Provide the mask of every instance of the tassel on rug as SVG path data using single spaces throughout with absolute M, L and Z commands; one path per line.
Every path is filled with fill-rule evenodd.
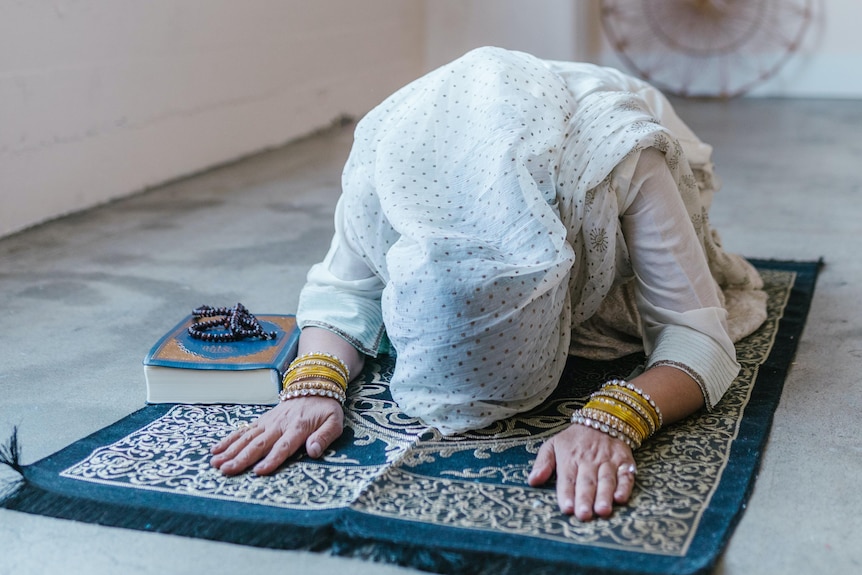
M 11 478 L 6 478 L 0 477 L 0 507 L 5 502 L 13 498 L 17 495 L 24 485 L 23 467 L 20 462 L 20 445 L 18 439 L 18 431 L 17 426 L 12 428 L 12 433 L 7 441 L 0 445 L 0 465 L 5 465 L 14 473 L 15 477 Z
M 29 465 L 21 464 L 21 449 L 17 428 L 13 428 L 11 435 L 0 446 L 0 508 L 26 513 L 107 526 L 178 535 L 262 547 L 281 549 L 299 549 L 322 552 L 328 549 L 334 537 L 331 524 L 298 528 L 292 523 L 283 523 L 271 517 L 262 519 L 258 514 L 244 512 L 245 506 L 241 510 L 229 509 L 221 515 L 197 499 L 192 505 L 174 504 L 153 504 L 153 499 L 158 500 L 165 495 L 148 493 L 149 499 L 142 498 L 139 490 L 130 491 L 127 497 L 104 497 L 87 489 L 92 484 L 74 479 L 63 478 L 51 465 L 54 459 L 68 457 L 63 451 Z M 64 460 L 60 468 L 71 464 L 71 460 Z

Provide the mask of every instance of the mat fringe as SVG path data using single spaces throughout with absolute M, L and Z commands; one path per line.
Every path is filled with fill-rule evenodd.
M 237 519 L 227 520 L 202 514 L 181 514 L 171 510 L 159 510 L 131 504 L 121 504 L 65 495 L 28 480 L 28 467 L 21 464 L 21 451 L 17 426 L 6 441 L 0 445 L 0 469 L 5 465 L 11 472 L 0 474 L 0 507 L 28 513 L 108 526 L 171 534 L 254 546 L 298 550 L 327 551 L 333 538 L 331 527 L 298 529 L 289 525 Z
M 354 558 L 385 564 L 397 564 L 422 571 L 452 575 L 521 575 L 525 573 L 532 575 L 559 575 L 563 573 L 574 575 L 620 575 L 624 572 L 612 567 L 604 568 L 594 565 L 577 567 L 570 564 L 556 564 L 531 558 L 462 550 L 427 549 L 417 545 L 376 541 L 341 537 L 334 541 L 329 551 L 331 555 Z M 700 569 L 690 575 L 706 573 Z
M 16 427 L 0 449 L 0 507 L 36 514 L 98 524 L 276 549 L 302 549 L 410 567 L 416 569 L 453 575 L 557 575 L 564 572 L 595 575 L 621 572 L 612 561 L 608 565 L 595 566 L 555 563 L 534 557 L 506 554 L 506 549 L 469 550 L 439 547 L 431 548 L 423 541 L 381 541 L 370 537 L 344 518 L 334 524 L 313 528 L 240 518 L 232 519 L 203 514 L 206 512 L 178 513 L 176 509 L 160 510 L 124 503 L 109 503 L 83 497 L 73 497 L 57 491 L 37 473 L 40 464 L 21 465 L 21 448 Z M 784 338 L 787 356 L 779 365 L 763 364 L 760 375 L 771 372 L 770 378 L 778 380 L 773 400 L 777 402 L 805 321 L 818 272 L 827 264 L 821 257 L 805 281 L 793 287 L 802 286 L 795 298 L 805 298 L 792 321 L 799 325 L 788 331 Z M 747 482 L 741 495 L 741 504 L 725 529 L 719 534 L 723 540 L 715 543 L 718 552 L 709 556 L 680 558 L 679 563 L 667 566 L 665 572 L 704 575 L 712 572 L 744 509 L 752 489 L 760 459 L 758 454 L 751 476 L 742 478 Z M 625 572 L 656 573 L 650 557 L 626 561 Z M 768 435 L 775 407 L 766 406 L 771 410 L 761 431 L 760 446 Z M 787 262 L 760 260 L 778 267 Z
M 13 473 L 13 478 L 0 478 L 0 506 L 3 506 L 6 501 L 17 497 L 25 485 L 25 481 L 23 467 L 20 462 L 20 456 L 21 452 L 20 445 L 18 438 L 18 429 L 16 425 L 12 430 L 10 437 L 2 444 L 0 444 L 0 466 L 7 466 Z

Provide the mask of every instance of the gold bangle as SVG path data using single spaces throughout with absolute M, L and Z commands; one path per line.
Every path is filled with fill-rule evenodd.
M 580 410 L 583 415 L 608 426 L 629 439 L 635 447 L 639 447 L 642 442 L 642 438 L 636 430 L 618 418 L 608 413 L 584 407 Z
M 282 388 L 286 387 L 294 381 L 311 378 L 320 378 L 328 380 L 338 384 L 346 391 L 347 387 L 347 381 L 339 371 L 329 367 L 319 366 L 309 366 L 290 369 L 285 375 L 282 382 Z
M 283 389 L 287 389 L 301 383 L 312 382 L 325 382 L 329 385 L 334 385 L 342 392 L 346 393 L 346 389 L 343 385 L 340 379 L 333 379 L 333 378 L 321 375 L 309 374 L 302 376 L 294 377 L 284 383 Z
M 343 372 L 346 380 L 350 380 L 349 373 L 349 369 L 343 360 L 334 355 L 323 352 L 313 352 L 311 353 L 307 353 L 294 359 L 290 365 L 288 371 L 296 364 L 309 360 L 317 360 L 327 362 L 334 362 Z
M 323 381 L 315 379 L 309 379 L 295 382 L 284 388 L 284 391 L 293 391 L 305 389 L 321 389 L 330 390 L 343 395 L 344 390 L 337 384 L 327 381 Z
M 657 428 L 661 427 L 663 423 L 663 418 L 660 410 L 652 398 L 642 390 L 634 385 L 623 380 L 614 379 L 604 383 L 603 388 L 615 389 L 630 396 L 635 400 L 640 402 L 646 409 L 654 415 L 657 424 Z
M 612 437 L 619 439 L 625 443 L 633 450 L 637 449 L 639 446 L 635 439 L 620 431 L 614 425 L 588 417 L 582 410 L 574 411 L 571 419 L 572 423 L 587 426 L 607 434 Z
M 646 419 L 641 416 L 638 412 L 632 409 L 626 404 L 604 396 L 600 396 L 591 399 L 585 406 L 609 413 L 621 419 L 636 429 L 645 438 L 650 436 L 650 426 Z
M 648 415 L 648 418 L 657 431 L 663 423 L 661 415 L 653 402 L 647 400 L 643 397 L 633 392 L 626 390 L 611 389 L 610 391 L 623 395 L 642 407 Z
M 307 389 L 309 390 L 294 391 L 292 392 L 282 391 L 279 397 L 281 402 L 287 401 L 293 399 L 297 399 L 303 397 L 313 396 L 328 397 L 334 399 L 340 403 L 338 404 L 343 405 L 346 401 L 346 397 L 331 391 L 316 389 Z
M 346 394 L 337 386 L 323 382 L 307 382 L 309 385 L 299 384 L 283 389 L 279 395 L 280 401 L 285 401 L 302 397 L 313 396 L 320 396 L 332 398 L 338 400 L 342 406 L 346 400 Z
M 639 431 L 624 421 L 614 415 L 607 412 L 587 407 L 580 409 L 585 416 L 605 424 L 628 437 L 637 448 L 641 445 L 645 438 Z
M 313 373 L 317 372 L 322 373 L 331 373 L 336 374 L 339 378 L 344 379 L 344 374 L 339 370 L 327 365 L 299 365 L 288 370 L 288 373 Z
M 591 398 L 585 406 L 591 408 L 609 413 L 621 419 L 645 434 L 648 432 L 648 428 L 637 413 L 629 409 L 622 404 L 605 397 Z
M 629 395 L 613 389 L 602 389 L 592 394 L 590 398 L 604 397 L 611 398 L 617 401 L 624 403 L 630 408 L 638 413 L 648 424 L 650 428 L 650 435 L 654 434 L 657 430 L 657 421 L 653 416 L 652 409 L 646 409 L 644 405 Z
M 615 389 L 630 396 L 637 401 L 641 402 L 647 410 L 653 414 L 657 429 L 661 428 L 663 424 L 663 417 L 659 408 L 652 398 L 641 389 L 623 380 L 613 379 L 603 384 L 602 389 Z
M 312 359 L 309 360 L 305 360 L 299 363 L 293 362 L 287 371 L 297 370 L 296 369 L 315 366 L 328 368 L 337 372 L 346 380 L 348 379 L 348 375 L 339 364 L 331 361 L 324 361 Z

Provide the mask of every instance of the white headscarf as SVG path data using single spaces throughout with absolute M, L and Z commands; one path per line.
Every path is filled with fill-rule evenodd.
M 345 211 L 356 242 L 386 283 L 381 302 L 387 333 L 399 356 L 390 386 L 394 398 L 405 412 L 420 417 L 445 433 L 478 427 L 539 404 L 553 391 L 565 362 L 569 341 L 570 308 L 568 282 L 574 255 L 556 205 L 556 177 L 562 132 L 574 108 L 564 84 L 534 58 L 500 50 L 477 50 L 399 91 L 362 120 L 356 131 L 356 143 L 345 173 Z
M 357 126 L 354 146 L 344 172 L 342 204 L 346 239 L 385 283 L 381 304 L 386 331 L 399 356 L 389 388 L 402 410 L 447 433 L 473 429 L 536 406 L 549 396 L 560 378 L 568 352 L 572 325 L 592 316 L 615 284 L 632 275 L 618 217 L 632 200 L 625 186 L 611 186 L 611 171 L 631 153 L 658 144 L 678 163 L 683 156 L 679 143 L 655 120 L 642 99 L 629 92 L 596 92 L 579 99 L 568 84 L 544 62 L 526 54 L 483 47 L 401 89 L 372 111 Z M 678 171 L 688 187 L 698 193 L 691 171 Z

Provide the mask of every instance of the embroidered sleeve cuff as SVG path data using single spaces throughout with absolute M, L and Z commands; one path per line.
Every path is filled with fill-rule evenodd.
M 685 372 L 697 382 L 701 389 L 708 410 L 712 410 L 724 394 L 738 374 L 740 366 L 733 357 L 728 355 L 722 346 L 706 335 L 687 327 L 671 325 L 664 328 L 648 361 L 647 368 L 663 365 L 677 368 Z
M 351 290 L 331 285 L 309 282 L 301 291 L 297 312 L 297 322 L 300 328 L 311 326 L 320 327 L 338 334 L 362 353 L 374 357 L 378 355 L 384 332 L 384 327 L 378 290 Z

